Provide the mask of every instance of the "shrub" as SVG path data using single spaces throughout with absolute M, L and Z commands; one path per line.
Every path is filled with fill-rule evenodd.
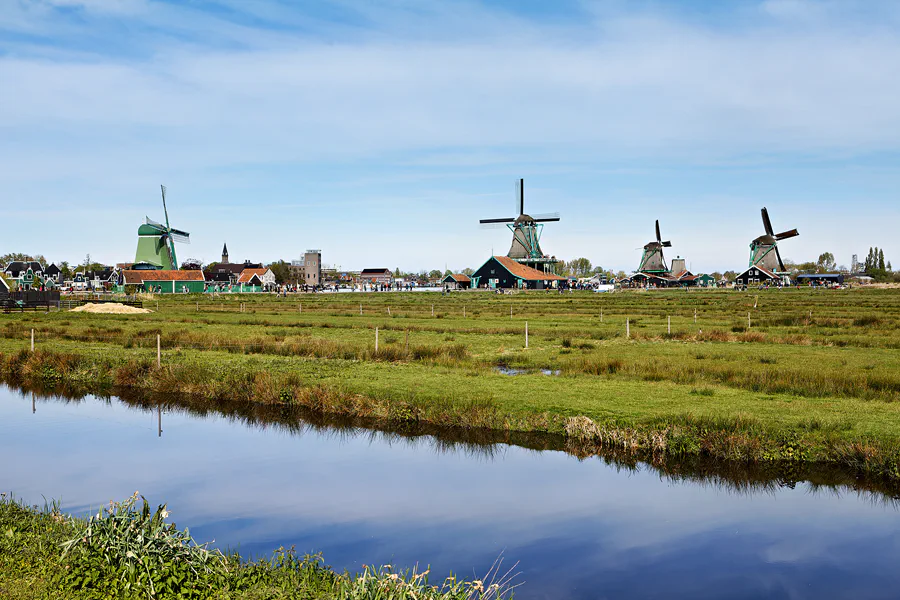
M 136 493 L 123 502 L 111 502 L 108 508 L 102 509 L 92 516 L 76 536 L 63 544 L 63 556 L 69 563 L 61 584 L 73 590 L 90 590 L 117 596 L 139 594 L 150 598 L 163 597 L 199 598 L 205 596 L 202 584 L 207 577 L 219 571 L 224 566 L 223 555 L 193 541 L 187 529 L 180 531 L 164 520 L 170 515 L 163 504 L 151 513 L 148 502 Z M 139 496 L 143 502 L 142 509 L 136 507 Z

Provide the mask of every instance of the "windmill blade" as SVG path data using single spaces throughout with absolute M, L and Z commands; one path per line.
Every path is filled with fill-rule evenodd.
M 162 200 L 163 202 L 165 219 L 167 229 L 169 226 L 169 222 L 167 213 L 166 200 L 166 185 L 161 185 Z
M 545 213 L 532 215 L 535 221 L 545 221 L 554 220 L 558 221 L 560 218 L 560 212 L 554 212 L 552 213 Z
M 662 243 L 661 236 L 659 222 L 659 220 L 656 220 L 655 224 L 656 236 L 657 242 Z
M 480 223 L 480 228 L 485 229 L 504 229 L 507 227 L 506 223 L 498 223 L 494 222 L 486 223 Z
M 172 240 L 183 244 L 190 244 L 189 234 L 181 232 L 173 231 L 171 233 Z
M 516 210 L 518 215 L 524 214 L 524 179 L 519 179 L 516 183 Z
M 793 230 L 786 231 L 775 235 L 775 238 L 780 241 L 781 240 L 790 238 L 795 237 L 799 235 L 798 229 L 791 229 Z
M 501 218 L 497 219 L 483 219 L 478 222 L 482 224 L 501 223 L 511 223 L 515 221 L 515 218 Z
M 767 235 L 774 235 L 773 230 L 769 216 L 766 208 L 764 206 L 761 210 L 761 213 L 765 231 Z
M 659 242 L 662 247 L 671 247 L 672 245 L 670 241 L 663 241 Z
M 154 227 L 161 228 L 159 229 L 165 230 L 165 227 L 161 224 L 153 220 L 148 217 L 145 217 L 145 223 Z
M 533 218 L 534 222 L 538 223 L 547 222 L 556 222 L 560 221 L 560 217 L 556 216 L 558 217 L 538 218 Z

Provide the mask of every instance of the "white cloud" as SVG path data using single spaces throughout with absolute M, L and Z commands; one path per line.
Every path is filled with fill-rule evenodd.
M 663 161 L 686 168 L 720 163 L 746 164 L 747 156 L 855 156 L 898 149 L 900 85 L 892 70 L 900 60 L 900 41 L 895 30 L 876 26 L 864 37 L 820 7 L 815 26 L 791 27 L 790 20 L 813 9 L 805 2 L 784 0 L 763 3 L 761 9 L 779 19 L 777 28 L 762 25 L 727 31 L 657 15 L 604 14 L 602 21 L 544 28 L 470 5 L 439 15 L 448 22 L 443 30 L 427 19 L 435 14 L 387 10 L 391 22 L 373 10 L 364 14 L 380 28 L 351 38 L 274 34 L 186 11 L 177 27 L 219 40 L 240 40 L 236 47 L 199 45 L 202 39 L 159 39 L 152 57 L 127 58 L 106 54 L 62 60 L 13 53 L 0 57 L 0 80 L 15 93 L 0 95 L 0 158 L 9 168 L 2 178 L 33 198 L 50 172 L 60 180 L 113 179 L 125 187 L 171 173 L 193 180 L 209 177 L 210 171 L 250 165 L 351 165 L 357 161 L 382 162 L 384 170 L 417 163 L 420 176 L 448 167 L 465 176 L 468 156 L 486 156 L 505 173 L 523 162 L 584 172 L 621 161 Z M 160 28 L 177 8 L 146 4 L 71 0 L 89 10 L 144 10 L 143 20 Z M 467 22 L 477 24 L 474 34 L 452 36 Z M 137 35 L 141 44 L 153 44 L 153 34 Z

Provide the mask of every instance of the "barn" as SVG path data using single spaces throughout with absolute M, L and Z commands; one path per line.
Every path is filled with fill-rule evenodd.
M 522 264 L 506 256 L 493 256 L 470 276 L 472 287 L 494 289 L 500 288 L 529 289 L 544 289 L 557 286 L 566 279 L 552 273 L 546 273 Z
M 448 274 L 442 281 L 442 285 L 450 289 L 457 289 L 455 290 L 468 289 L 471 287 L 471 278 L 464 274 Z
M 206 281 L 202 272 L 194 270 L 157 270 L 143 269 L 141 270 L 123 270 L 120 279 L 125 286 L 138 286 L 144 291 L 160 293 L 203 293 Z

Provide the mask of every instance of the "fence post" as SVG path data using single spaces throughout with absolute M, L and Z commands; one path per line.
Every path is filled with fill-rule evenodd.
M 199 312 L 199 302 L 197 302 L 197 312 Z
M 511 304 L 510 306 L 510 317 L 512 320 L 513 316 L 513 308 Z
M 359 309 L 359 313 L 361 317 L 363 314 L 363 310 L 362 305 L 360 302 Z
M 626 318 L 626 338 L 629 339 L 630 339 L 630 319 L 628 318 Z
M 31 332 L 31 339 L 30 348 L 32 353 L 33 353 L 35 349 L 34 340 L 34 330 L 32 327 Z
M 377 355 L 379 344 L 379 330 L 377 326 L 375 329 L 375 351 Z
M 390 307 L 387 307 L 387 312 L 390 317 L 391 315 L 391 311 Z
M 160 368 L 161 366 L 161 338 L 160 334 L 157 334 L 157 367 Z
M 671 317 L 669 316 L 667 316 L 667 333 L 670 334 L 671 334 Z
M 603 311 L 601 307 L 600 312 L 600 322 L 603 323 Z
M 751 325 L 751 314 L 752 313 L 748 312 L 748 329 L 750 329 Z
M 302 313 L 302 303 L 299 303 L 299 313 L 303 314 Z
M 528 349 L 528 323 L 526 320 L 525 325 L 525 348 Z
M 694 322 L 696 325 L 697 319 L 697 310 L 695 307 L 694 314 Z
M 405 333 L 405 350 L 408 354 L 409 348 L 409 330 L 407 329 Z

